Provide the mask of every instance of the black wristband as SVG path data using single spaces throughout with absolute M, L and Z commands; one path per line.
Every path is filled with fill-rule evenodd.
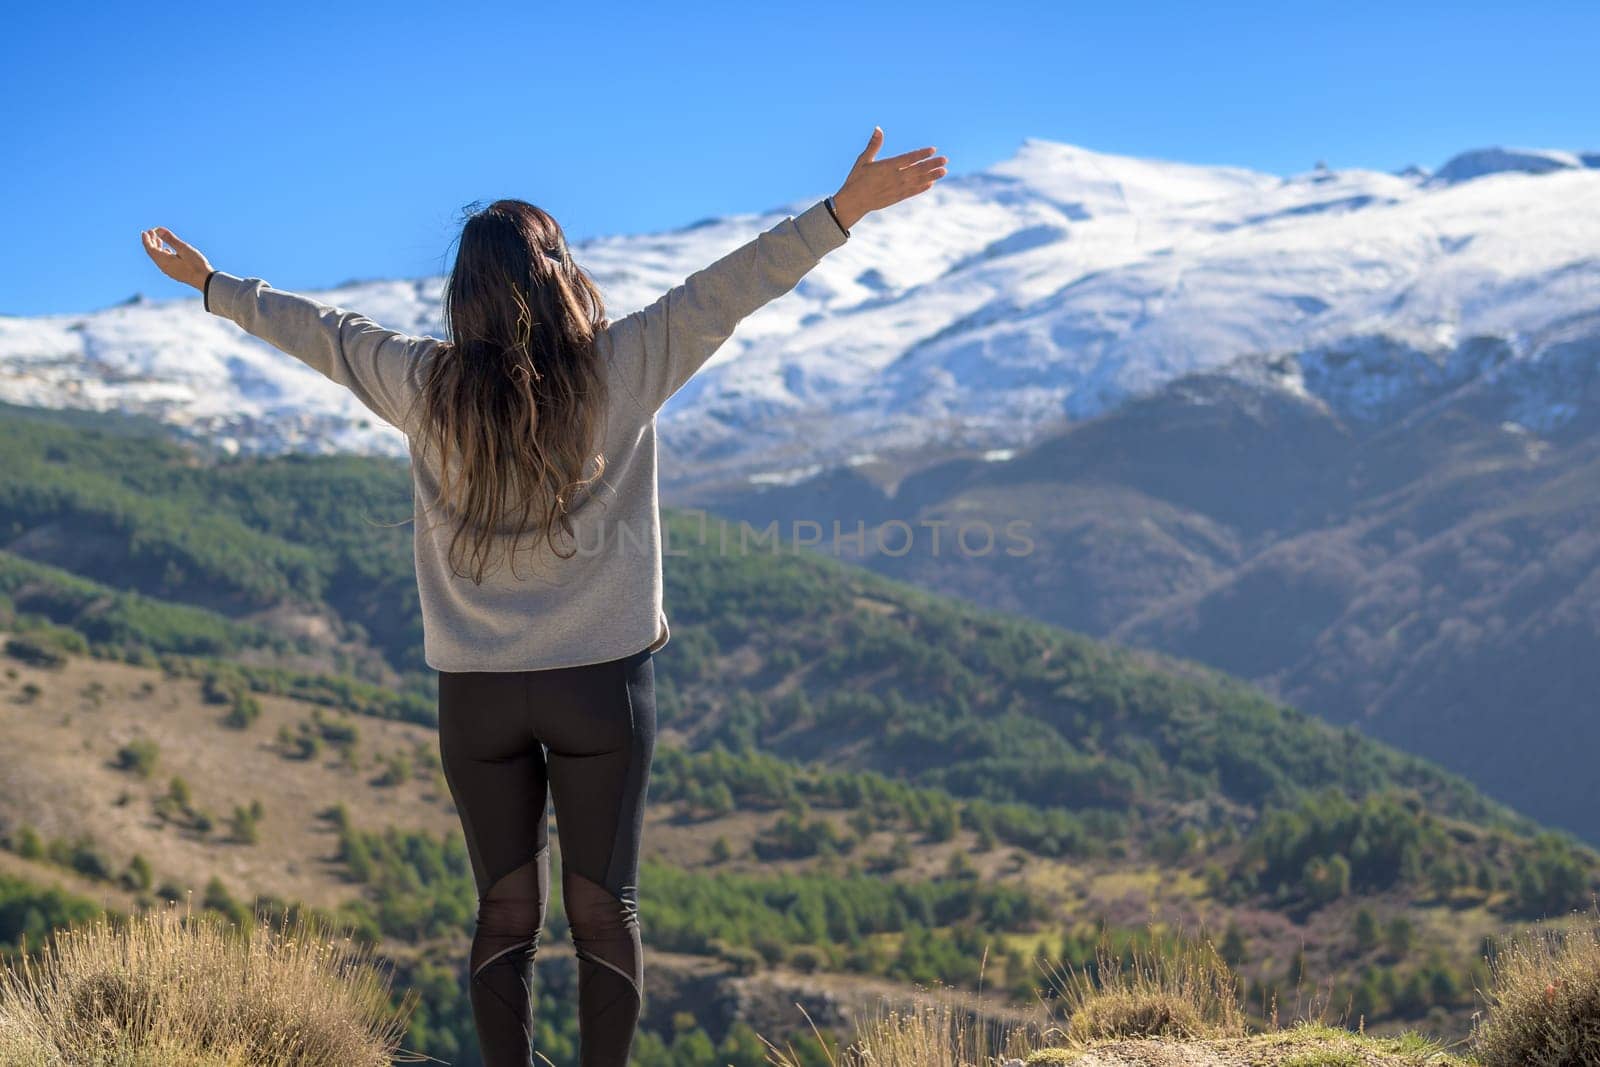
M 831 215 L 836 223 L 847 238 L 850 236 L 850 232 L 840 220 L 835 207 L 833 198 L 831 195 L 825 198 L 825 203 Z
M 207 274 L 202 287 L 203 309 L 209 312 L 209 285 L 212 278 L 218 270 L 214 269 Z

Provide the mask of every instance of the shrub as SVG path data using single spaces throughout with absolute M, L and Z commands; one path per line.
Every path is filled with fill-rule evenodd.
M 30 859 L 38 859 L 43 857 L 45 852 L 43 841 L 31 826 L 23 826 L 19 833 L 15 848 L 20 856 Z
M 205 703 L 219 705 L 231 703 L 239 691 L 237 679 L 226 681 L 215 671 L 205 673 L 202 684 L 202 698 Z
M 1165 944 L 1158 940 L 1147 948 L 1133 946 L 1126 961 L 1111 952 L 1105 941 L 1096 947 L 1094 972 L 1068 967 L 1065 976 L 1051 972 L 1069 1013 L 1068 1038 L 1074 1042 L 1157 1036 L 1194 1039 L 1244 1036 L 1244 1011 L 1237 979 L 1209 942 Z
M 395 786 L 405 783 L 412 776 L 412 768 L 409 758 L 403 753 L 392 753 L 384 759 L 385 770 L 373 783 L 378 786 Z
M 300 733 L 298 736 L 291 735 L 286 738 L 281 733 L 279 740 L 287 749 L 285 754 L 290 758 L 305 760 L 310 760 L 316 758 L 320 752 L 322 743 L 320 737 L 311 733 Z
M 1472 1039 L 1484 1067 L 1565 1067 L 1570 1064 L 1600 1063 L 1600 930 L 1593 921 L 1573 930 L 1536 929 L 1504 939 L 1490 958 L 1489 1006 L 1473 1030 Z
M 1389 954 L 1397 958 L 1402 958 L 1410 952 L 1415 943 L 1415 926 L 1406 916 L 1396 916 L 1385 926 L 1384 937 L 1385 946 Z
M 223 721 L 226 726 L 236 729 L 246 729 L 260 716 L 261 710 L 259 702 L 251 694 L 240 691 L 234 695 L 229 713 L 225 716 Z
M 754 974 L 762 968 L 764 960 L 761 954 L 750 948 L 730 945 L 716 940 L 711 946 L 719 957 L 731 964 L 735 974 L 743 976 Z
M 148 779 L 153 772 L 158 758 L 159 749 L 156 743 L 147 739 L 136 739 L 119 749 L 117 765 L 119 769 L 130 771 Z
M 803 973 L 815 973 L 825 969 L 828 964 L 827 955 L 821 948 L 811 945 L 800 945 L 792 949 L 789 955 L 788 962 L 791 967 Z
M 96 880 L 109 880 L 112 876 L 112 863 L 104 850 L 87 837 L 83 837 L 72 845 L 69 865 L 79 873 Z
M 250 930 L 229 930 L 218 916 L 158 909 L 135 918 L 115 921 L 103 916 L 86 925 L 60 930 L 36 962 L 18 972 L 0 967 L 0 1063 L 192 1064 L 198 1067 L 231 1067 L 245 1062 L 262 1067 L 379 1067 L 391 1063 L 415 1002 L 409 993 L 399 1013 L 390 1008 L 390 976 L 371 967 L 369 951 L 302 917 Z
M 1354 933 L 1358 950 L 1365 952 L 1370 951 L 1378 945 L 1381 933 L 1377 918 L 1370 908 L 1363 906 L 1358 910 L 1354 922 Z
M 27 638 L 11 638 L 6 641 L 5 652 L 11 657 L 32 666 L 46 668 L 58 668 L 66 664 L 66 656 L 59 651 L 41 642 Z
M 255 800 L 250 807 L 236 805 L 230 820 L 231 836 L 234 841 L 245 844 L 256 844 L 259 839 L 259 822 L 263 810 L 259 800 Z
M 122 875 L 122 884 L 127 888 L 141 892 L 150 890 L 154 880 L 153 871 L 149 862 L 142 854 L 136 853 L 131 859 L 127 868 Z

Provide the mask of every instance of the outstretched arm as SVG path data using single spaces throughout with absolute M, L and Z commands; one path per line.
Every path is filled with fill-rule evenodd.
M 743 319 L 767 303 L 791 290 L 827 253 L 847 241 L 850 228 L 868 213 L 925 191 L 944 175 L 946 159 L 930 147 L 881 160 L 874 159 L 884 136 L 877 127 L 837 193 L 778 223 L 741 247 L 695 273 L 647 307 L 612 323 L 607 331 L 612 357 L 629 391 L 648 414 L 653 414 L 716 352 Z
M 147 252 L 168 276 L 202 291 L 204 310 L 223 316 L 350 390 L 370 411 L 399 428 L 415 388 L 416 359 L 435 341 L 385 329 L 364 316 L 293 292 L 274 289 L 261 278 L 241 277 L 213 268 L 203 255 L 162 226 L 142 234 Z M 169 253 L 162 248 L 163 241 L 175 250 Z

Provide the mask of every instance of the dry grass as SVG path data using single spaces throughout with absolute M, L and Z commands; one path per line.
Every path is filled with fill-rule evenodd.
M 1133 949 L 1127 963 L 1100 947 L 1094 969 L 1050 972 L 1068 1012 L 1067 1039 L 1076 1044 L 1125 1038 L 1164 1037 L 1187 1039 L 1242 1037 L 1245 1033 L 1245 1015 L 1237 977 L 1207 941 Z
M 1246 1035 L 1245 1016 L 1237 978 L 1209 942 L 1175 944 L 1157 941 L 1151 949 L 1135 949 L 1126 963 L 1102 944 L 1094 968 L 1083 972 L 1040 964 L 1059 995 L 1053 1004 L 1041 999 L 1038 1020 L 1019 1024 L 973 1021 L 985 1018 L 976 995 L 885 1009 L 881 1000 L 871 1017 L 858 1023 L 852 1043 L 836 1058 L 818 1032 L 817 1038 L 834 1067 L 998 1067 L 1037 1053 L 1041 1046 L 1064 1043 L 1077 1051 L 1100 1041 L 1153 1037 L 1187 1040 L 1237 1038 Z M 781 1067 L 800 1067 L 802 1061 L 791 1048 L 780 1050 L 768 1042 L 769 1062 Z M 1055 1022 L 1063 1012 L 1068 1020 L 1064 1028 Z
M 1504 939 L 1491 959 L 1491 986 L 1485 995 L 1489 1005 L 1474 1029 L 1472 1039 L 1479 1058 L 1488 1067 L 1573 1067 L 1600 1063 L 1600 927 L 1594 919 L 1567 931 L 1539 927 Z
M 435 734 L 419 724 L 359 717 L 361 772 L 348 769 L 331 743 L 315 760 L 286 759 L 271 747 L 277 730 L 308 720 L 320 706 L 285 696 L 258 694 L 262 715 L 247 731 L 221 725 L 226 708 L 204 702 L 200 680 L 166 677 L 159 669 L 75 656 L 59 671 L 45 671 L 6 661 L 20 676 L 0 686 L 0 822 L 14 832 L 26 824 L 45 838 L 90 836 L 114 868 L 121 870 L 136 852 L 152 864 L 157 882 L 199 888 L 215 873 L 238 895 L 268 895 L 328 910 L 362 896 L 363 887 L 344 878 L 342 865 L 331 860 L 336 850 L 335 830 L 320 814 L 336 801 L 345 804 L 355 826 L 396 825 L 432 833 L 460 833 L 459 820 L 435 782 L 420 779 L 397 786 L 378 786 L 374 758 L 436 745 Z M 194 805 L 218 821 L 209 834 L 157 816 L 156 806 L 174 776 L 183 778 L 192 790 Z M 266 809 L 255 845 L 231 841 L 223 822 L 235 803 L 247 804 L 259 797 Z M 118 748 L 142 737 L 159 747 L 155 776 L 146 780 L 116 768 Z M 119 907 L 132 911 L 137 901 L 110 883 L 84 887 L 82 894 L 97 902 L 109 894 Z M 29 682 L 43 686 L 44 694 L 30 705 L 15 702 L 17 688 Z M 26 880 L 60 876 L 36 865 Z M 83 694 L 93 686 L 105 693 L 98 706 Z M 28 863 L 11 852 L 8 864 Z
M 889 1007 L 882 997 L 876 1001 L 870 1016 L 859 1021 L 852 1042 L 837 1056 L 806 1013 L 826 1060 L 835 1067 L 1001 1067 L 1017 1061 L 1057 1031 L 1048 1029 L 1050 1011 L 1046 1007 L 1035 1021 L 1017 1022 L 993 1018 L 986 1011 L 980 994 L 951 990 L 944 996 L 918 995 Z M 768 1050 L 767 1062 L 778 1067 L 801 1067 L 815 1059 L 802 1059 L 790 1045 L 781 1049 L 762 1036 Z M 979 991 L 988 956 L 986 950 L 979 971 Z
M 1025 1058 L 1023 1067 L 1474 1067 L 1434 1042 L 1413 1033 L 1389 1038 L 1364 1036 L 1344 1029 L 1313 1024 L 1298 1024 L 1290 1028 L 1245 1037 L 1193 1041 L 1138 1039 L 1109 1042 L 1087 1047 L 1042 1049 Z
M 859 1022 L 853 1042 L 836 1057 L 819 1033 L 817 1038 L 830 1064 L 840 1067 L 993 1067 L 1018 1059 L 1039 1043 L 1038 1033 L 1031 1026 L 975 1025 L 972 1018 L 980 1012 L 975 997 L 966 1003 L 952 1003 L 950 999 L 916 1000 L 907 1005 L 886 1008 L 881 999 L 871 1017 Z M 792 1046 L 780 1049 L 768 1041 L 768 1062 L 779 1067 L 801 1067 L 806 1062 L 797 1055 Z
M 1054 1002 L 1041 997 L 1036 1019 L 996 1022 L 985 1017 L 979 998 L 971 993 L 884 1010 L 882 1000 L 871 1018 L 858 1023 L 852 1043 L 837 1055 L 813 1023 L 824 1056 L 799 1057 L 791 1046 L 780 1050 L 769 1041 L 767 1062 L 778 1067 L 798 1067 L 824 1059 L 834 1067 L 1479 1067 L 1418 1033 L 1376 1037 L 1309 1020 L 1281 1029 L 1274 1020 L 1264 1033 L 1248 1034 L 1236 977 L 1208 941 L 1156 940 L 1124 961 L 1101 947 L 1092 974 L 1066 971 L 1066 981 L 1052 981 L 1060 995 Z M 1486 1067 L 1508 1067 L 1513 1062 L 1543 1067 L 1556 1063 L 1593 1066 L 1600 1060 L 1495 1060 Z M 1041 963 L 1041 968 L 1055 980 L 1064 972 Z M 1057 1024 L 1063 1012 L 1068 1020 L 1065 1028 Z
M 242 930 L 211 913 L 194 914 L 187 904 L 181 913 L 173 906 L 120 922 L 102 918 L 84 926 L 60 930 L 34 961 L 23 954 L 14 968 L 0 968 L 0 1067 L 149 1067 L 179 1063 L 201 1067 L 376 1067 L 392 1062 L 415 998 L 409 992 L 398 1015 L 389 1008 L 389 976 L 372 967 L 368 952 L 317 922 L 302 919 Z

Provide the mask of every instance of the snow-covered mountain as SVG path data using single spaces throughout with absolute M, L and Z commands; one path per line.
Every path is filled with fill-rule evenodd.
M 1535 366 L 1550 347 L 1600 333 L 1600 155 L 1492 148 L 1458 155 L 1434 173 L 1318 169 L 1288 178 L 1244 170 L 1119 157 L 1031 138 L 1010 158 L 983 171 L 949 177 L 923 196 L 866 220 L 791 293 L 748 318 L 706 368 L 664 410 L 659 421 L 677 473 L 768 480 L 873 453 L 949 444 L 998 449 L 1026 444 L 1064 421 L 1096 414 L 1193 370 L 1236 364 L 1242 375 L 1261 373 L 1261 356 L 1299 352 L 1293 384 L 1356 412 L 1379 417 L 1398 392 L 1516 364 Z M 332 383 L 188 300 L 134 301 L 83 314 L 0 319 L 0 399 L 34 404 L 135 410 L 233 442 L 242 450 L 347 449 L 403 453 L 403 440 Z M 812 201 L 805 197 L 761 214 L 712 219 L 666 233 L 598 238 L 576 246 L 577 256 L 601 285 L 613 318 L 644 305 L 697 269 Z M 410 333 L 439 335 L 440 277 L 350 283 L 310 294 Z M 1561 389 L 1530 380 L 1527 422 L 1560 422 Z

